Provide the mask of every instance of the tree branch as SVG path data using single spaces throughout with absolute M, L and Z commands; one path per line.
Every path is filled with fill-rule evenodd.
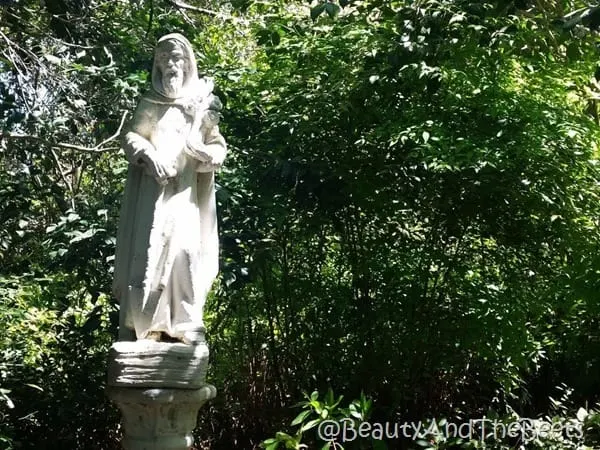
M 235 19 L 232 16 L 226 15 L 217 11 L 210 10 L 205 8 L 190 5 L 180 0 L 167 0 L 167 2 L 179 9 L 183 9 L 200 13 L 202 14 L 220 18 L 226 20 L 231 20 Z
M 74 195 L 72 185 L 66 178 L 66 173 L 63 171 L 62 166 L 56 153 L 52 147 L 50 150 L 57 168 L 58 172 L 67 188 L 70 193 L 71 209 L 75 210 Z
M 9 133 L 0 133 L 0 142 L 2 139 L 23 140 L 30 140 L 42 143 L 52 148 L 60 148 L 81 151 L 94 153 L 98 153 L 115 150 L 117 150 L 121 147 L 104 147 L 105 144 L 117 138 L 120 134 L 128 112 L 125 112 L 121 120 L 118 130 L 110 137 L 93 147 L 88 147 L 66 143 L 58 143 L 52 142 L 40 137 L 32 135 Z
M 52 142 L 34 135 L 18 134 L 11 133 L 13 134 L 0 134 L 0 140 L 4 139 L 15 140 L 30 140 L 44 144 L 52 148 L 59 148 L 75 150 L 95 153 L 99 153 L 118 149 L 118 147 L 101 148 L 93 147 L 92 148 L 66 143 L 58 143 Z

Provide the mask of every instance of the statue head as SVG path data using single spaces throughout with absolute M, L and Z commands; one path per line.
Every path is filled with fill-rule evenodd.
M 192 96 L 193 92 L 198 80 L 195 58 L 191 44 L 185 37 L 177 33 L 173 33 L 160 38 L 155 50 L 154 61 L 152 75 L 152 82 L 154 90 L 166 97 L 173 99 Z

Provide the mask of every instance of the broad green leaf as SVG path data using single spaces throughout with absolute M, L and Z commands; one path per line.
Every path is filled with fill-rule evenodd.
M 337 17 L 340 11 L 340 6 L 336 4 L 331 2 L 327 2 L 326 4 L 325 2 L 325 10 L 329 16 L 330 17 L 332 18 Z
M 321 13 L 326 10 L 327 3 L 322 3 L 310 9 L 310 15 L 312 20 L 316 20 Z
M 303 421 L 311 412 L 310 410 L 306 410 L 308 411 L 303 411 L 299 414 L 297 416 L 292 422 L 291 425 L 293 426 L 297 425 Z

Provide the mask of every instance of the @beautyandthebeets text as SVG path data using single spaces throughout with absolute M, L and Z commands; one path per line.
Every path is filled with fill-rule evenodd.
M 507 439 L 518 439 L 521 443 L 526 443 L 553 435 L 560 434 L 572 439 L 579 439 L 583 438 L 582 424 L 576 420 L 553 422 L 537 419 L 522 418 L 511 422 L 485 418 L 471 420 L 459 423 L 455 422 L 433 420 L 425 422 L 365 422 L 357 423 L 354 419 L 347 418 L 339 420 L 326 420 L 320 423 L 317 429 L 318 437 L 324 441 L 349 442 L 361 438 L 377 440 L 412 439 L 445 439 L 460 438 L 465 440 L 500 441 Z

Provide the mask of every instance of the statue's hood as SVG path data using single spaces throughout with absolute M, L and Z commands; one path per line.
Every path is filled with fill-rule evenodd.
M 156 47 L 152 73 L 152 85 L 155 92 L 165 99 L 174 101 L 183 100 L 200 97 L 204 97 L 212 91 L 212 82 L 210 88 L 204 80 L 199 80 L 197 70 L 195 57 L 191 43 L 182 35 L 178 33 L 173 33 L 164 36 L 159 39 Z M 161 43 L 166 41 L 177 41 L 182 47 L 188 63 L 184 75 L 184 79 L 181 90 L 176 98 L 166 94 L 162 84 L 162 72 L 158 66 L 156 54 Z

